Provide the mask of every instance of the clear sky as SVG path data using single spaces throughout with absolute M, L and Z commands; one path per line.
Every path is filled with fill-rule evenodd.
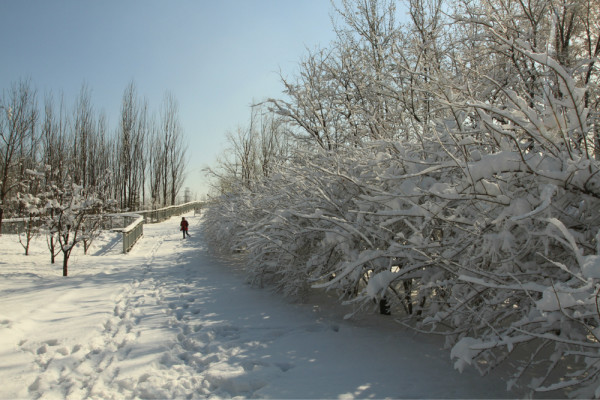
M 4 90 L 21 79 L 29 79 L 38 92 L 38 100 L 42 105 L 45 92 L 64 93 L 67 105 L 72 106 L 84 83 L 91 89 L 92 103 L 97 111 L 103 110 L 108 116 L 110 129 L 116 129 L 124 90 L 130 81 L 134 80 L 139 95 L 146 98 L 151 109 L 157 112 L 167 91 L 173 94 L 179 104 L 179 116 L 189 148 L 186 186 L 199 195 L 206 193 L 202 168 L 213 163 L 226 145 L 225 134 L 248 121 L 250 113 L 249 106 L 254 100 L 281 96 L 280 69 L 284 76 L 290 76 L 307 50 L 327 46 L 334 38 L 330 17 L 334 10 L 328 0 L 5 0 L 0 0 L 0 36 L 2 43 L 0 61 L 0 89 Z

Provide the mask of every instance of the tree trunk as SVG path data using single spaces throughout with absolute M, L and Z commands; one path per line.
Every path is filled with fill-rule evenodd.
M 379 306 L 380 314 L 385 315 L 391 315 L 390 305 L 388 300 L 387 297 L 383 296 L 379 301 Z
M 63 277 L 64 277 L 68 276 L 68 261 L 70 254 L 71 250 L 67 250 L 69 251 L 63 253 Z
M 52 237 L 50 238 L 49 247 L 51 255 L 51 264 L 55 264 L 55 247 L 54 238 Z

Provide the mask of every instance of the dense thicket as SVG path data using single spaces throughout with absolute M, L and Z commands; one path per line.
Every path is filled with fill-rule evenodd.
M 185 149 L 182 130 L 179 121 L 177 102 L 172 95 L 167 94 L 157 116 L 151 114 L 147 102 L 138 95 L 135 85 L 131 82 L 124 91 L 119 122 L 115 130 L 110 130 L 105 114 L 94 109 L 89 88 L 84 85 L 73 106 L 68 108 L 63 98 L 56 99 L 51 93 L 43 98 L 43 108 L 38 105 L 38 96 L 31 82 L 22 79 L 1 93 L 0 105 L 0 226 L 3 217 L 29 216 L 23 201 L 13 201 L 25 194 L 37 197 L 49 191 L 51 187 L 68 188 L 76 185 L 89 192 L 98 191 L 101 187 L 103 197 L 117 199 L 119 208 L 124 210 L 139 209 L 143 207 L 173 205 L 183 184 L 185 157 Z M 44 180 L 33 183 L 31 171 L 44 175 Z
M 253 282 L 274 285 L 288 295 L 302 296 L 310 286 L 336 291 L 341 301 L 362 308 L 374 308 L 377 303 L 386 302 L 401 323 L 421 331 L 444 334 L 458 370 L 470 364 L 485 373 L 508 359 L 515 373 L 507 387 L 521 386 L 542 394 L 559 389 L 575 397 L 600 397 L 600 141 L 600 102 L 598 57 L 600 53 L 600 5 L 590 0 L 576 0 L 571 2 L 492 0 L 445 2 L 441 0 L 408 0 L 408 23 L 397 23 L 399 12 L 394 1 L 344 0 L 336 11 L 337 40 L 327 48 L 312 51 L 300 62 L 298 76 L 283 79 L 285 98 L 269 100 L 272 121 L 278 121 L 274 136 L 287 145 L 271 152 L 269 174 L 260 174 L 262 162 L 256 155 L 265 142 L 253 125 L 230 139 L 232 149 L 217 172 L 219 191 L 205 217 L 208 237 L 223 250 L 243 252 Z

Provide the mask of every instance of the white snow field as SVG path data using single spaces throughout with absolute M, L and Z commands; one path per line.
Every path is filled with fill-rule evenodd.
M 345 399 L 360 398 L 495 398 L 518 397 L 516 393 L 507 393 L 501 376 L 480 377 L 472 368 L 460 374 L 453 369 L 448 350 L 443 350 L 437 338 L 419 335 L 402 328 L 389 316 L 361 315 L 349 320 L 342 319 L 349 310 L 333 306 L 326 296 L 316 296 L 305 304 L 293 303 L 272 292 L 247 285 L 243 274 L 235 264 L 211 257 L 199 232 L 200 216 L 189 216 L 191 238 L 183 240 L 178 229 L 179 217 L 162 223 L 144 226 L 144 236 L 129 254 L 121 254 L 120 237 L 115 233 L 104 233 L 87 256 L 75 251 L 70 260 L 69 277 L 62 277 L 61 263 L 51 266 L 44 236 L 35 240 L 30 256 L 26 256 L 15 235 L 3 235 L 0 240 L 0 398 L 68 399 L 175 398 L 321 398 Z

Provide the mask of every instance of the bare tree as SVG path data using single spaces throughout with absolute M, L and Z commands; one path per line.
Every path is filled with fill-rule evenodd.
M 54 211 L 49 219 L 47 224 L 50 235 L 55 235 L 63 256 L 63 276 L 68 276 L 68 261 L 73 250 L 78 244 L 83 243 L 86 249 L 101 225 L 107 211 L 113 211 L 114 202 L 106 199 L 102 186 L 86 189 L 69 181 L 62 187 L 54 186 L 54 195 L 50 204 Z
M 8 92 L 4 94 L 0 102 L 0 224 L 0 230 L 9 197 L 18 186 L 25 171 L 27 164 L 31 162 L 30 157 L 34 156 L 35 148 L 32 144 L 36 142 L 35 132 L 38 116 L 36 100 L 36 93 L 29 81 L 21 81 L 13 85 Z
M 319 147 L 326 150 L 334 150 L 340 143 L 338 137 L 342 133 L 336 130 L 338 115 L 335 110 L 334 95 L 329 75 L 325 63 L 329 56 L 327 51 L 321 50 L 310 54 L 301 62 L 299 76 L 294 80 L 287 79 L 281 76 L 282 83 L 285 87 L 285 93 L 290 100 L 273 99 L 269 100 L 276 112 L 296 127 L 298 134 L 296 138 L 308 143 L 314 143 Z
M 160 129 L 159 134 L 162 141 L 163 150 L 163 154 L 161 158 L 162 164 L 162 170 L 161 174 L 162 182 L 162 193 L 163 205 L 174 205 L 178 194 L 182 187 L 185 176 L 186 152 L 182 129 L 179 120 L 177 102 L 172 94 L 166 92 L 160 113 Z
M 216 190 L 220 193 L 225 193 L 235 190 L 239 185 L 250 190 L 260 181 L 268 178 L 280 169 L 281 165 L 285 163 L 290 154 L 290 140 L 289 125 L 285 123 L 285 118 L 268 109 L 266 102 L 251 107 L 250 120 L 247 126 L 239 126 L 234 134 L 230 132 L 227 135 L 228 147 L 224 156 L 219 159 L 217 169 L 207 169 L 208 174 L 217 179 Z
M 393 57 L 398 40 L 398 27 L 396 21 L 396 2 L 389 0 L 343 0 L 340 7 L 335 7 L 336 12 L 342 19 L 345 25 L 333 27 L 337 34 L 337 47 L 341 50 L 338 57 L 343 60 L 339 66 L 346 74 L 336 74 L 340 77 L 348 77 L 348 85 L 342 93 L 354 103 L 353 107 L 360 115 L 361 124 L 368 126 L 367 139 L 389 138 L 395 136 L 397 107 L 395 95 L 390 96 L 390 75 L 397 66 Z M 346 63 L 351 59 L 351 69 L 345 68 Z
M 73 112 L 73 120 L 70 140 L 72 144 L 70 148 L 72 152 L 69 159 L 72 164 L 70 171 L 75 183 L 87 188 L 89 177 L 89 169 L 93 162 L 89 157 L 89 149 L 90 143 L 95 135 L 94 128 L 95 128 L 94 113 L 91 101 L 91 92 L 87 85 L 83 84 Z
M 282 117 L 266 109 L 265 105 L 256 105 L 252 107 L 252 116 L 258 120 L 257 124 L 252 124 L 258 131 L 257 161 L 263 178 L 267 178 L 278 169 L 279 165 L 287 160 L 289 155 L 289 138 L 288 127 Z
M 61 180 L 61 176 L 66 174 L 67 168 L 69 145 L 67 139 L 68 120 L 62 95 L 57 109 L 54 99 L 53 94 L 48 94 L 45 99 L 44 110 L 44 117 L 41 128 L 42 146 L 41 152 L 42 154 L 41 161 L 49 170 L 47 175 L 52 177 L 52 181 Z M 45 183 L 50 185 L 50 182 Z
M 22 217 L 23 227 L 18 229 L 17 233 L 19 241 L 25 251 L 25 255 L 28 255 L 31 241 L 35 236 L 39 235 L 45 211 L 45 199 L 46 195 L 43 190 L 45 174 L 36 170 L 27 168 L 24 175 L 21 180 L 21 184 L 20 191 L 11 200 L 15 204 L 18 215 Z M 43 171 L 43 165 L 38 167 Z
M 163 182 L 162 176 L 164 172 L 162 167 L 163 163 L 164 153 L 162 147 L 162 142 L 158 132 L 160 132 L 156 121 L 154 118 L 150 124 L 150 131 L 149 142 L 147 148 L 146 156 L 148 160 L 148 175 L 151 203 L 153 208 L 161 204 L 161 186 Z
M 90 187 L 95 187 L 104 183 L 108 179 L 111 184 L 105 189 L 114 194 L 114 181 L 106 176 L 107 172 L 111 170 L 110 153 L 111 149 L 110 142 L 111 139 L 108 135 L 107 117 L 103 112 L 99 114 L 94 130 L 95 134 L 90 139 L 88 145 L 88 157 L 91 161 L 88 166 L 88 175 L 87 182 Z
M 122 103 L 120 124 L 118 134 L 118 165 L 120 177 L 117 181 L 120 186 L 117 192 L 120 202 L 122 208 L 133 209 L 141 205 L 141 195 L 144 183 L 143 180 L 146 166 L 144 160 L 144 149 L 147 138 L 147 102 L 139 100 L 135 85 L 132 81 L 125 90 Z
M 65 180 L 68 174 L 69 160 L 69 142 L 67 136 L 68 121 L 62 96 L 57 110 L 52 94 L 48 94 L 45 99 L 44 112 L 44 118 L 42 126 L 42 157 L 41 162 L 44 168 L 44 200 L 52 202 L 53 196 L 57 189 Z M 55 258 L 59 251 L 57 249 L 58 243 L 56 234 L 48 230 L 47 239 L 48 248 L 50 252 L 50 260 L 53 265 Z M 49 220 L 53 219 L 56 208 L 51 205 L 45 209 L 46 216 Z

